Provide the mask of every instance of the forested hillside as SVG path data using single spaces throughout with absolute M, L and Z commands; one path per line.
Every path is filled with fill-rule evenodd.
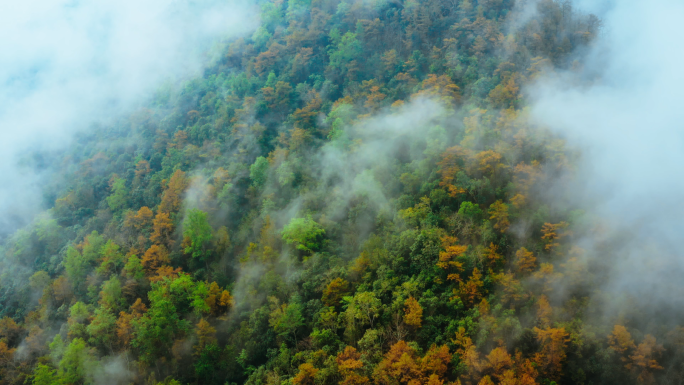
M 583 53 L 601 31 L 598 17 L 575 12 L 567 1 L 457 0 L 275 0 L 260 2 L 261 24 L 253 35 L 227 41 L 201 77 L 160 89 L 143 109 L 79 135 L 66 153 L 27 153 L 25 163 L 55 171 L 44 191 L 48 211 L 3 241 L 0 273 L 0 384 L 8 384 L 476 384 L 640 384 L 680 382 L 684 377 L 684 328 L 670 324 L 641 326 L 628 315 L 604 323 L 591 316 L 605 299 L 594 289 L 601 278 L 574 239 L 599 230 L 587 224 L 587 213 L 548 194 L 556 181 L 571 177 L 578 152 L 530 120 L 523 88 L 538 78 L 581 68 Z

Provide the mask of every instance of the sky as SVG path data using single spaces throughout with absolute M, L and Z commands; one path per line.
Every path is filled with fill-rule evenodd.
M 197 73 L 207 61 L 206 52 L 218 40 L 252 32 L 258 25 L 257 11 L 252 2 L 233 0 L 200 0 L 190 1 L 168 0 L 34 0 L 0 2 L 0 133 L 0 233 L 41 211 L 41 177 L 17 165 L 17 161 L 30 149 L 42 148 L 59 150 L 69 143 L 75 132 L 87 129 L 95 122 L 106 120 L 131 110 L 167 81 L 182 79 Z

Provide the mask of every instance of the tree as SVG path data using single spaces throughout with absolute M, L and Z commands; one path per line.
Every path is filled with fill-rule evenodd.
M 166 355 L 171 351 L 171 347 L 176 337 L 184 334 L 188 329 L 187 321 L 181 319 L 177 308 L 172 299 L 169 285 L 164 282 L 153 285 L 153 290 L 148 295 L 151 305 L 148 311 L 138 318 L 133 318 L 131 322 L 134 331 L 131 346 L 138 350 L 140 359 L 144 362 L 151 363 L 157 358 Z
M 489 354 L 486 358 L 487 362 L 486 364 L 485 371 L 491 373 L 491 376 L 500 382 L 505 379 L 506 372 L 514 367 L 514 362 L 512 358 L 508 353 L 504 347 L 498 347 L 491 350 Z
M 102 307 L 110 310 L 116 312 L 120 307 L 123 303 L 121 281 L 115 276 L 103 283 L 102 288 L 100 292 L 100 298 L 99 302 Z
M 293 218 L 284 228 L 282 232 L 283 239 L 286 243 L 295 245 L 297 249 L 310 253 L 320 250 L 321 246 L 321 238 L 325 235 L 325 230 L 309 216 L 305 218 Z
M 459 206 L 458 214 L 464 217 L 469 218 L 473 220 L 479 220 L 482 216 L 482 211 L 477 204 L 474 204 L 471 202 L 466 201 L 466 202 L 461 203 L 460 208 Z
M 115 340 L 117 319 L 110 309 L 102 308 L 95 309 L 95 316 L 87 327 L 86 329 L 90 337 L 88 341 L 91 345 L 102 348 L 106 348 L 109 352 L 113 351 L 113 347 Z
M 120 248 L 113 240 L 108 240 L 101 250 L 101 260 L 100 265 L 97 269 L 97 273 L 102 276 L 106 277 L 113 273 L 118 272 L 123 265 L 124 261 L 124 255 L 120 252 Z
M 445 187 L 451 197 L 455 197 L 466 192 L 466 190 L 459 186 L 455 185 L 457 175 L 461 170 L 460 164 L 463 158 L 467 156 L 467 151 L 459 146 L 455 146 L 446 149 L 442 154 L 442 158 L 437 164 L 438 168 L 438 172 L 442 177 L 440 184 L 440 186 Z
M 536 258 L 532 252 L 527 250 L 527 249 L 523 247 L 516 251 L 514 262 L 517 272 L 522 273 L 522 274 L 532 272 L 536 267 Z
M 195 346 L 196 353 L 200 353 L 207 345 L 212 344 L 216 342 L 216 329 L 209 324 L 203 317 L 197 324 L 196 327 L 197 343 Z
M 51 385 L 60 384 L 61 382 L 57 375 L 57 371 L 49 366 L 42 364 L 37 364 L 35 370 L 34 368 L 32 383 L 34 385 Z
M 625 366 L 628 369 L 633 369 L 637 374 L 637 380 L 643 384 L 654 384 L 655 380 L 652 371 L 665 369 L 657 362 L 656 357 L 660 355 L 664 350 L 662 346 L 657 343 L 655 338 L 651 335 L 646 335 L 641 343 L 634 350 L 633 354 L 629 356 L 631 362 Z
M 425 377 L 428 379 L 427 384 L 434 384 L 443 383 L 448 370 L 448 366 L 451 361 L 452 357 L 448 347 L 445 345 L 440 346 L 432 345 L 426 354 L 420 361 L 420 365 Z
M 222 290 L 216 282 L 212 282 L 209 287 L 209 291 L 207 296 L 205 302 L 210 309 L 213 316 L 219 316 L 225 314 L 233 305 L 233 298 L 228 290 Z
M 349 288 L 349 283 L 342 278 L 339 277 L 332 280 L 323 291 L 322 302 L 327 306 L 338 306 L 343 297 L 348 294 Z
M 299 366 L 299 371 L 292 380 L 293 384 L 300 385 L 314 385 L 315 381 L 315 378 L 319 371 L 319 369 L 315 368 L 312 364 L 308 363 L 304 363 Z
M 338 70 L 344 76 L 353 66 L 352 62 L 356 61 L 362 55 L 363 49 L 362 44 L 357 40 L 357 35 L 351 32 L 347 32 L 343 36 L 339 36 L 339 32 L 335 30 L 330 32 L 332 43 L 328 50 L 329 58 L 329 66 L 334 69 Z
M 421 91 L 417 92 L 413 97 L 418 97 L 435 98 L 447 104 L 454 104 L 460 100 L 459 87 L 446 75 L 441 75 L 429 74 L 423 82 Z
M 22 327 L 17 324 L 12 318 L 6 316 L 0 319 L 0 340 L 4 340 L 9 346 L 16 346 L 23 331 Z
M 565 236 L 569 235 L 567 229 L 569 225 L 565 222 L 561 222 L 556 224 L 546 223 L 543 226 L 541 230 L 543 235 L 542 236 L 542 240 L 546 241 L 545 250 L 550 251 L 556 248 L 560 245 L 559 242 Z
M 250 178 L 252 179 L 254 187 L 260 187 L 266 182 L 268 175 L 269 164 L 267 158 L 259 156 L 255 161 L 250 167 Z
M 129 344 L 133 337 L 133 326 L 131 322 L 134 316 L 133 315 L 123 311 L 119 312 L 119 317 L 116 322 L 116 333 L 118 340 L 119 346 L 126 348 Z
M 509 216 L 508 209 L 508 205 L 504 204 L 501 200 L 498 200 L 489 207 L 488 213 L 490 214 L 490 220 L 494 220 L 493 228 L 498 230 L 502 233 L 506 232 L 510 224 L 508 217 Z
M 476 348 L 471 339 L 466 333 L 465 328 L 459 327 L 454 339 L 452 339 L 452 343 L 456 346 L 456 352 L 459 356 L 464 367 L 463 374 L 464 379 L 472 381 L 478 376 L 482 369 L 482 364 L 479 353 Z
M 636 347 L 631 335 L 624 326 L 620 325 L 615 325 L 611 334 L 608 338 L 609 343 L 609 347 L 613 350 L 620 356 L 622 361 L 625 362 L 627 361 L 627 354 L 633 350 Z
M 143 206 L 135 214 L 129 211 L 126 216 L 124 223 L 125 226 L 134 228 L 139 231 L 151 225 L 153 220 L 154 214 L 147 206 Z
M 116 213 L 120 211 L 126 207 L 127 203 L 128 192 L 125 184 L 125 180 L 115 175 L 114 175 L 110 181 L 111 195 L 106 198 L 108 204 L 111 211 Z
M 80 338 L 74 338 L 65 349 L 62 357 L 59 363 L 59 376 L 65 384 L 74 384 L 81 383 L 85 381 L 92 382 L 91 378 L 98 363 L 95 359 L 95 355 L 91 348 L 88 348 L 85 341 Z
M 160 213 L 170 214 L 178 211 L 182 202 L 182 195 L 188 185 L 188 181 L 184 172 L 180 170 L 176 170 L 172 175 L 168 182 L 168 184 L 162 196 L 157 215 Z
M 484 256 L 488 266 L 491 268 L 498 265 L 499 262 L 503 260 L 504 257 L 498 253 L 498 246 L 491 242 L 489 246 L 483 250 Z
M 364 365 L 360 359 L 361 355 L 354 347 L 346 346 L 344 350 L 337 355 L 336 360 L 340 374 L 343 376 L 343 380 L 338 384 L 343 385 L 361 385 L 369 383 L 368 377 L 362 375 L 361 371 Z
M 71 245 L 67 250 L 63 263 L 68 279 L 79 293 L 83 292 L 85 284 L 85 280 L 90 263 L 78 250 L 75 246 Z
M 352 324 L 360 320 L 362 325 L 368 325 L 372 328 L 375 320 L 379 315 L 382 304 L 380 300 L 376 296 L 374 292 L 358 292 L 350 299 L 346 312 L 348 321 Z
M 171 243 L 170 237 L 173 232 L 173 223 L 170 218 L 168 213 L 161 211 L 159 211 L 155 217 L 153 223 L 153 231 L 150 237 L 150 241 L 156 244 L 163 244 L 170 245 Z
M 436 266 L 448 271 L 447 280 L 452 281 L 460 282 L 461 280 L 460 274 L 463 270 L 463 264 L 455 259 L 463 256 L 466 252 L 469 246 L 462 245 L 458 245 L 458 238 L 444 235 L 441 239 L 442 248 L 445 250 L 439 252 L 439 261 Z
M 16 348 L 9 348 L 5 341 L 0 340 L 0 381 L 9 384 L 12 377 L 14 377 L 13 373 L 15 368 L 13 368 L 14 364 Z
M 207 213 L 198 209 L 192 209 L 188 212 L 183 224 L 184 247 L 184 252 L 191 255 L 193 258 L 197 258 L 205 261 L 210 254 L 208 248 L 209 244 L 213 238 L 212 229 L 207 220 Z
M 540 326 L 545 327 L 549 327 L 551 323 L 551 317 L 553 313 L 553 310 L 548 301 L 547 297 L 543 294 L 538 301 L 537 319 L 539 322 Z
M 540 329 L 535 327 L 534 330 L 537 340 L 540 344 L 541 348 L 539 352 L 535 354 L 534 360 L 546 373 L 552 379 L 556 379 L 561 375 L 562 364 L 566 357 L 566 348 L 567 344 L 570 340 L 569 335 L 564 328 L 552 328 Z
M 151 246 L 145 253 L 142 258 L 141 263 L 144 268 L 147 275 L 153 275 L 161 266 L 166 265 L 170 263 L 168 252 L 164 247 L 155 244 Z
M 433 344 L 423 358 L 419 358 L 414 347 L 409 346 L 405 341 L 401 340 L 394 344 L 376 367 L 373 373 L 373 378 L 377 384 L 385 384 L 389 385 L 400 384 L 443 384 L 448 370 L 448 365 L 451 360 L 451 354 L 447 346 L 438 347 Z
M 423 309 L 415 298 L 411 297 L 406 299 L 405 304 L 404 317 L 404 322 L 408 325 L 418 328 L 422 327 L 422 321 Z
M 303 326 L 304 326 L 304 318 L 302 313 L 303 307 L 297 298 L 295 298 L 288 304 L 284 304 L 280 305 L 278 301 L 275 297 L 269 297 L 269 301 L 271 302 L 271 312 L 269 318 L 269 323 L 280 337 L 285 338 L 292 335 L 295 340 L 297 339 L 297 330 Z
M 482 274 L 478 268 L 474 268 L 472 274 L 467 282 L 460 282 L 459 287 L 459 295 L 465 304 L 470 307 L 474 306 L 481 297 L 481 290 L 484 285 L 482 278 Z
M 395 343 L 385 355 L 382 361 L 376 367 L 373 373 L 373 380 L 378 384 L 388 385 L 421 383 L 422 376 L 423 374 L 416 360 L 416 355 L 415 350 L 402 340 Z

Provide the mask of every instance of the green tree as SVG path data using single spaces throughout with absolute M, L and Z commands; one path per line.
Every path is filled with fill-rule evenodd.
M 42 364 L 38 364 L 34 370 L 33 374 L 32 385 L 53 385 L 60 384 L 61 382 L 57 375 L 57 371 L 49 366 Z
M 260 187 L 266 182 L 268 175 L 269 163 L 267 159 L 261 156 L 260 155 L 250 167 L 250 177 L 252 180 L 255 187 Z
M 359 320 L 362 325 L 368 325 L 372 328 L 375 320 L 379 315 L 382 305 L 381 301 L 377 297 L 374 292 L 366 291 L 368 292 L 359 292 L 351 298 L 345 297 L 348 301 L 347 311 L 346 309 L 347 320 L 352 324 Z
M 352 61 L 360 59 L 363 52 L 363 47 L 356 34 L 351 32 L 346 33 L 340 37 L 338 31 L 334 30 L 330 33 L 333 46 L 329 47 L 329 66 L 343 73 L 347 72 Z
M 212 229 L 207 219 L 207 213 L 198 209 L 191 209 L 188 213 L 183 223 L 184 248 L 184 252 L 191 255 L 194 258 L 205 259 L 209 256 L 210 252 L 208 248 L 213 237 Z
M 79 251 L 72 245 L 67 249 L 65 259 L 64 257 L 63 263 L 67 277 L 78 293 L 82 290 L 85 285 L 85 279 L 88 272 L 89 263 Z
M 483 214 L 483 212 L 478 205 L 466 201 L 461 204 L 459 209 L 458 214 L 464 217 L 469 218 L 473 220 L 477 220 L 481 218 Z
M 59 363 L 59 374 L 64 384 L 92 383 L 92 377 L 97 367 L 97 363 L 94 353 L 91 348 L 88 348 L 85 341 L 80 338 L 75 338 L 66 348 L 62 357 Z
M 293 218 L 284 228 L 282 232 L 283 240 L 289 244 L 294 244 L 297 249 L 310 253 L 320 250 L 323 237 L 325 233 L 324 229 L 308 215 L 306 218 Z
M 87 327 L 86 329 L 90 337 L 88 341 L 91 345 L 106 349 L 107 352 L 111 352 L 115 338 L 116 321 L 117 319 L 110 309 L 102 308 L 95 309 L 95 316 Z
M 101 256 L 102 260 L 99 267 L 96 270 L 98 274 L 105 277 L 112 273 L 119 272 L 123 265 L 124 259 L 124 255 L 120 252 L 120 248 L 113 240 L 108 240 L 102 248 L 101 252 Z
M 271 313 L 269 319 L 269 323 L 277 334 L 283 338 L 292 335 L 296 341 L 296 337 L 297 329 L 305 325 L 303 314 L 303 307 L 298 297 L 294 297 L 289 304 L 284 304 L 280 305 L 277 299 L 271 296 L 269 300 L 271 303 Z
M 122 290 L 121 283 L 118 277 L 115 276 L 108 280 L 104 282 L 100 294 L 100 299 L 99 303 L 104 307 L 112 311 L 118 311 L 123 303 Z
M 111 189 L 112 193 L 106 198 L 107 203 L 111 211 L 115 213 L 119 212 L 127 206 L 128 191 L 125 184 L 124 178 L 114 177 L 111 183 Z
M 148 294 L 151 304 L 149 309 L 142 317 L 131 320 L 134 330 L 134 335 L 131 345 L 138 350 L 138 354 L 143 362 L 152 363 L 156 358 L 168 355 L 171 349 L 172 344 L 176 337 L 183 334 L 188 330 L 188 326 L 187 322 L 181 319 L 176 307 L 172 301 L 171 294 L 167 285 L 160 284 Z

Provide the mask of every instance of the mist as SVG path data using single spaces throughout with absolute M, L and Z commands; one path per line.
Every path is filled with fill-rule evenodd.
M 203 0 L 190 2 L 166 0 L 92 2 L 65 0 L 39 0 L 28 2 L 5 2 L 0 5 L 0 49 L 0 141 L 0 232 L 7 233 L 27 222 L 42 209 L 42 186 L 47 175 L 22 164 L 27 152 L 41 150 L 59 151 L 69 144 L 76 132 L 92 129 L 94 123 L 106 122 L 128 112 L 148 99 L 152 93 L 164 84 L 175 83 L 200 72 L 211 59 L 210 48 L 224 39 L 247 33 L 255 29 L 258 23 L 257 11 L 251 2 Z
M 614 294 L 628 295 L 643 307 L 670 309 L 682 307 L 681 294 L 684 290 L 680 277 L 684 270 L 684 254 L 681 250 L 684 208 L 681 198 L 684 192 L 681 170 L 684 163 L 684 133 L 680 103 L 684 98 L 684 77 L 679 67 L 684 57 L 679 37 L 684 36 L 684 4 L 676 1 L 659 0 L 651 2 L 634 1 L 579 3 L 579 8 L 588 12 L 599 12 L 605 27 L 579 70 L 547 76 L 529 88 L 534 119 L 556 131 L 582 153 L 573 184 L 564 186 L 571 200 L 595 213 L 609 230 L 578 239 L 578 243 L 587 249 L 595 264 L 604 268 L 606 275 L 600 290 Z M 624 310 L 623 302 L 616 301 L 604 309 L 605 313 L 615 315 Z

